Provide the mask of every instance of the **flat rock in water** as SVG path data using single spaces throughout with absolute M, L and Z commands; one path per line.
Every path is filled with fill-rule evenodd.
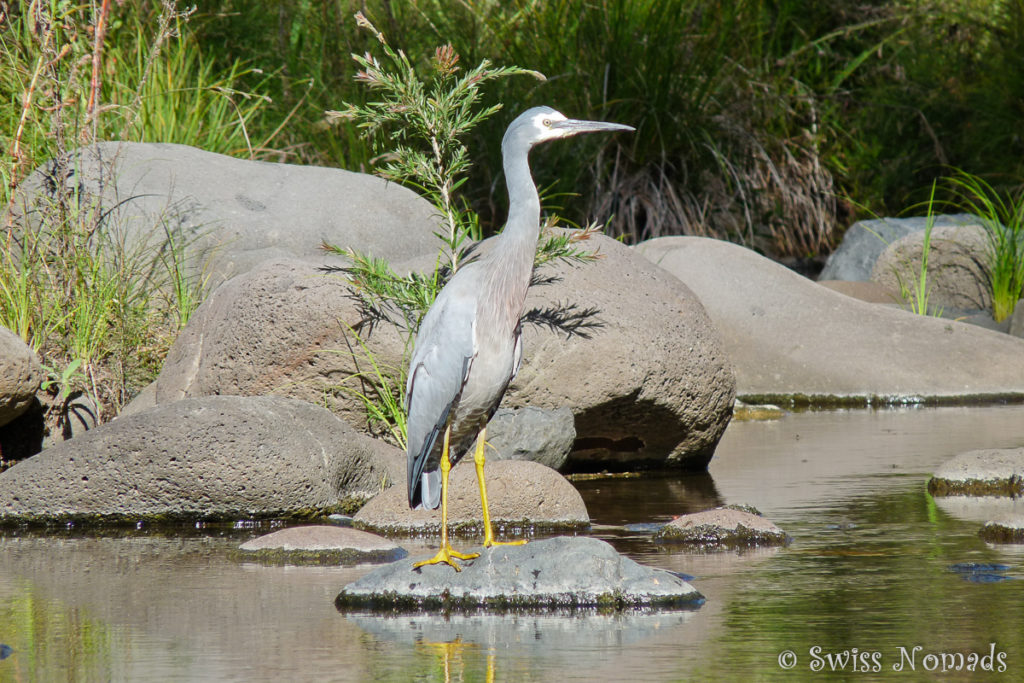
M 494 530 L 500 536 L 518 536 L 531 531 L 559 531 L 582 530 L 589 527 L 589 516 L 582 498 L 574 486 L 555 470 L 535 462 L 511 460 L 487 461 L 485 472 L 490 513 Z M 406 485 L 390 487 L 372 499 L 355 516 L 352 523 L 359 528 L 389 534 L 440 534 L 440 510 L 409 509 Z M 481 534 L 482 512 L 478 482 L 471 454 L 452 469 L 449 482 L 448 522 L 452 532 L 459 535 Z
M 299 516 L 359 504 L 379 491 L 383 482 L 397 480 L 405 471 L 399 449 L 360 434 L 320 406 L 280 397 L 211 396 L 174 402 L 111 421 L 74 439 L 60 443 L 0 473 L 0 523 L 47 522 L 62 519 L 102 522 L 120 522 L 142 518 L 175 519 L 232 519 L 252 517 Z
M 910 402 L 956 403 L 1024 396 L 1024 340 L 974 326 L 860 301 L 825 288 L 746 248 L 718 240 L 696 237 L 662 237 L 639 244 L 635 249 L 682 280 L 699 298 L 720 332 L 727 353 L 735 366 L 738 396 L 753 403 L 797 402 L 859 405 Z
M 336 599 L 337 608 L 345 610 L 404 611 L 535 610 L 596 608 L 610 611 L 635 608 L 697 606 L 704 599 L 692 586 L 671 572 L 641 565 L 619 554 L 607 542 L 587 537 L 556 537 L 517 546 L 459 549 L 481 553 L 480 557 L 461 563 L 462 570 L 458 573 L 448 565 L 429 565 L 413 570 L 412 563 L 429 557 L 410 558 L 379 568 L 345 587 Z
M 326 525 L 311 525 L 285 528 L 250 540 L 238 547 L 244 554 L 265 562 L 284 563 L 352 564 L 375 562 L 390 562 L 404 558 L 409 553 L 385 537 L 355 529 Z
M 984 540 L 995 543 L 1001 543 L 1024 544 L 1024 514 L 1016 513 L 1016 514 L 1004 516 L 986 523 L 978 533 Z
M 655 536 L 656 540 L 683 543 L 705 547 L 717 547 L 726 548 L 785 545 L 790 539 L 784 531 L 773 523 L 761 516 L 745 510 L 727 507 L 722 507 L 696 513 L 679 516 L 663 526 Z
M 984 496 L 1000 495 L 1005 496 L 1019 496 L 1024 494 L 1024 447 L 1010 449 L 984 449 L 965 452 L 942 464 L 935 472 L 928 484 L 928 491 L 936 496 L 957 495 Z

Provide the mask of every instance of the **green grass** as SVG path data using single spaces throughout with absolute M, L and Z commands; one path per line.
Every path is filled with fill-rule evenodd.
M 0 158 L 0 204 L 11 202 L 18 182 L 48 159 L 68 159 L 70 150 L 100 139 L 172 142 L 251 157 L 270 142 L 271 134 L 254 135 L 251 130 L 269 98 L 239 85 L 257 73 L 235 61 L 223 70 L 202 52 L 188 28 L 189 14 L 170 0 L 151 5 L 136 2 L 110 3 L 110 14 L 103 17 L 99 4 L 50 1 L 13 7 L 0 35 L 0 96 L 9 106 L 0 107 L 0 143 L 7 154 Z M 176 243 L 170 233 L 133 252 L 115 238 L 117 231 L 92 198 L 79 195 L 77 185 L 57 186 L 50 198 L 39 198 L 31 225 L 16 224 L 10 215 L 4 215 L 0 264 L 0 323 L 17 334 L 37 352 L 48 371 L 44 389 L 53 401 L 51 431 L 60 426 L 60 406 L 73 392 L 85 392 L 97 401 L 101 421 L 111 418 L 158 372 L 167 349 L 203 296 L 204 284 L 184 276 L 185 244 Z M 103 42 L 93 40 L 102 15 Z M 62 185 L 64 174 L 59 167 L 54 175 Z M 165 227 L 154 225 L 154 234 L 161 234 Z
M 992 297 L 993 309 L 992 314 L 996 322 L 1000 322 L 1011 316 L 1024 290 L 1024 187 L 1011 192 L 1000 192 L 981 177 L 959 170 L 945 180 L 951 196 L 951 205 L 980 217 L 985 230 L 986 244 L 985 260 L 986 272 Z

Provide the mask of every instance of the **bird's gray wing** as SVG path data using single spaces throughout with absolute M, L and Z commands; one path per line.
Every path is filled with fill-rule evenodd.
M 457 403 L 475 355 L 473 336 L 473 322 L 475 315 L 475 299 L 459 295 L 460 287 L 445 287 L 423 320 L 417 339 L 407 381 L 406 394 L 407 422 L 408 493 L 410 507 L 436 508 L 440 502 L 440 453 L 434 453 L 438 438 L 443 436 L 451 411 Z

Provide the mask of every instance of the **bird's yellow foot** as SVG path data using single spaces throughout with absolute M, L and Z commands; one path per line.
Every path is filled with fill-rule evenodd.
M 527 543 L 527 539 L 521 539 L 510 541 L 495 541 L 493 534 L 489 529 L 485 534 L 483 545 L 486 549 L 495 546 L 500 546 L 505 545 L 509 546 L 518 545 L 522 545 Z
M 456 551 L 446 544 L 441 546 L 438 552 L 433 558 L 415 563 L 412 568 L 416 569 L 428 565 L 446 563 L 458 572 L 461 571 L 461 567 L 456 564 L 454 560 L 468 560 L 478 558 L 480 553 L 463 553 Z

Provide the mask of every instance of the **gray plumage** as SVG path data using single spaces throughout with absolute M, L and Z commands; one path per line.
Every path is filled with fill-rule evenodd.
M 540 200 L 527 163 L 529 150 L 538 143 L 586 132 L 634 129 L 628 126 L 601 122 L 572 120 L 548 107 L 535 107 L 518 116 L 507 129 L 502 142 L 503 164 L 510 201 L 508 220 L 492 249 L 478 260 L 462 265 L 443 289 L 422 321 L 408 373 L 406 401 L 407 417 L 408 493 L 410 507 L 438 508 L 441 497 L 441 477 L 439 467 L 445 430 L 450 425 L 449 461 L 453 464 L 468 451 L 498 406 L 505 391 L 518 370 L 522 355 L 520 320 L 531 278 L 540 226 Z

